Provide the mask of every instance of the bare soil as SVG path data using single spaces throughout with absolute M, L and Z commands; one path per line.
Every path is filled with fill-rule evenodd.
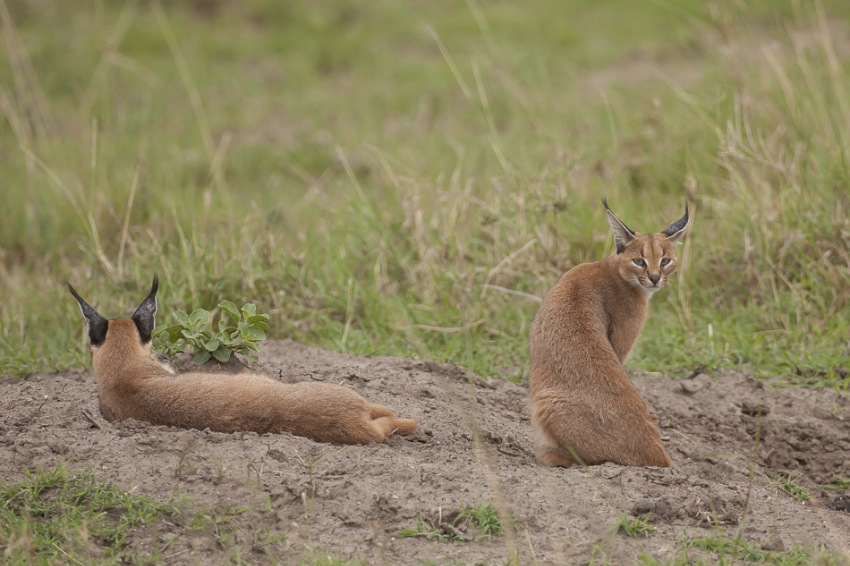
M 336 447 L 288 435 L 228 434 L 154 426 L 139 422 L 108 423 L 99 415 L 94 377 L 90 371 L 38 375 L 0 382 L 0 482 L 21 481 L 24 469 L 52 468 L 60 460 L 74 470 L 94 469 L 101 479 L 165 503 L 177 489 L 190 509 L 247 510 L 220 525 L 235 536 L 223 538 L 214 526 L 193 530 L 165 521 L 138 531 L 131 543 L 142 549 L 165 545 L 168 564 L 225 563 L 238 554 L 245 563 L 267 563 L 271 555 L 294 562 L 319 552 L 379 564 L 505 563 L 510 555 L 519 555 L 519 563 L 564 564 L 588 562 L 593 552 L 606 552 L 612 563 L 632 563 L 639 552 L 649 552 L 660 560 L 672 559 L 683 536 L 739 535 L 758 548 L 779 551 L 801 547 L 847 552 L 850 541 L 850 498 L 846 491 L 825 490 L 821 486 L 850 475 L 850 402 L 835 391 L 779 388 L 741 372 L 679 380 L 656 378 L 636 379 L 637 386 L 657 415 L 674 465 L 672 469 L 628 468 L 610 464 L 583 469 L 546 469 L 534 464 L 525 385 L 499 380 L 485 380 L 457 366 L 387 357 L 365 358 L 322 351 L 288 341 L 267 343 L 256 369 L 287 382 L 314 380 L 344 384 L 420 423 L 419 433 L 378 445 Z M 451 524 L 461 505 L 494 503 L 509 519 L 504 535 L 487 539 L 466 523 Z M 657 530 L 641 540 L 614 534 L 612 527 L 621 516 L 649 513 Z M 800 502 L 778 489 L 769 479 L 789 472 L 811 491 L 812 501 Z M 401 529 L 433 524 L 444 538 L 399 537 Z

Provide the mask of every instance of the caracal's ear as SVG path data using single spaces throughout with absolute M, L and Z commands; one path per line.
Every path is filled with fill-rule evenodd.
M 87 330 L 92 346 L 99 346 L 104 342 L 108 327 L 108 322 L 84 300 L 81 297 L 70 284 L 66 282 L 69 290 L 78 303 L 82 314 L 87 322 Z
M 158 279 L 155 274 L 150 293 L 137 308 L 133 314 L 132 319 L 136 326 L 143 344 L 149 342 L 152 337 L 152 333 L 155 326 L 155 316 L 157 309 L 156 295 L 158 288 Z
M 679 244 L 682 238 L 686 232 L 689 225 L 689 216 L 688 205 L 686 201 L 684 216 L 678 220 L 661 232 L 661 234 L 665 235 L 672 244 Z
M 607 200 L 603 197 L 602 203 L 606 210 L 608 222 L 613 231 L 615 240 L 616 249 L 617 253 L 621 253 L 625 248 L 636 236 L 635 232 L 628 227 L 613 214 L 608 205 Z

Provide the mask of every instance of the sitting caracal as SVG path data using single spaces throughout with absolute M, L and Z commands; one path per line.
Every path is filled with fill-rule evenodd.
M 532 423 L 537 435 L 536 457 L 539 463 L 552 466 L 590 465 L 609 462 L 632 466 L 671 467 L 671 461 L 662 444 L 656 416 L 650 412 L 622 366 L 646 321 L 649 297 L 662 287 L 678 266 L 673 247 L 680 242 L 689 225 L 687 203 L 684 216 L 659 233 L 638 233 L 630 229 L 614 215 L 603 198 L 608 221 L 614 233 L 616 253 L 599 261 L 577 265 L 562 276 L 560 280 L 544 297 L 531 329 L 531 366 L 529 384 L 532 406 Z
M 131 320 L 119 319 L 106 320 L 81 298 L 69 283 L 69 290 L 76 299 L 87 322 L 92 348 L 92 361 L 98 384 L 100 411 L 109 422 L 131 418 L 161 425 L 228 432 L 253 431 L 259 434 L 287 432 L 322 442 L 337 444 L 363 444 L 383 441 L 395 433 L 405 435 L 413 433 L 418 426 L 414 420 L 397 418 L 393 411 L 383 406 L 370 403 L 354 391 L 339 385 L 307 382 L 284 384 L 265 376 L 245 372 L 231 375 L 196 372 L 174 374 L 155 359 L 151 351 L 151 341 L 157 307 L 156 296 L 159 281 L 154 277 L 151 291 L 134 313 Z

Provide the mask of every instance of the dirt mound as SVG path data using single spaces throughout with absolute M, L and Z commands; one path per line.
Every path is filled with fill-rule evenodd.
M 663 560 L 675 557 L 683 536 L 703 537 L 727 530 L 766 550 L 819 546 L 846 553 L 850 520 L 848 491 L 827 491 L 820 486 L 850 475 L 850 412 L 847 397 L 830 390 L 816 391 L 772 387 L 742 374 L 701 375 L 691 380 L 639 379 L 636 384 L 656 414 L 675 467 L 671 469 L 641 469 L 607 465 L 571 470 L 539 468 L 534 462 L 525 386 L 499 380 L 485 380 L 452 365 L 392 358 L 363 358 L 331 353 L 284 341 L 267 344 L 257 369 L 287 382 L 314 380 L 344 384 L 422 424 L 419 433 L 380 445 L 335 447 L 287 435 L 227 434 L 153 426 L 140 422 L 106 423 L 98 413 L 95 380 L 89 372 L 43 375 L 0 383 L 0 481 L 21 481 L 23 469 L 51 468 L 60 460 L 75 470 L 94 469 L 100 478 L 160 501 L 169 501 L 176 489 L 194 505 L 224 510 L 239 508 L 228 524 L 234 535 L 224 541 L 214 530 L 199 530 L 186 537 L 164 525 L 137 533 L 141 546 L 169 543 L 169 564 L 225 562 L 238 551 L 241 561 L 263 563 L 269 555 L 294 559 L 310 549 L 386 564 L 504 562 L 509 555 L 520 555 L 520 563 L 577 563 L 602 554 L 614 563 L 631 562 L 639 551 Z M 500 511 L 505 533 L 487 538 L 464 517 L 478 503 L 492 503 Z M 643 540 L 614 535 L 613 527 L 622 516 L 648 514 L 656 530 Z M 809 488 L 812 500 L 803 503 L 778 488 L 782 481 Z

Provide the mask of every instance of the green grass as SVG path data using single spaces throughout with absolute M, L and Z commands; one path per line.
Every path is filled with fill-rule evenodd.
M 325 554 L 318 552 L 314 552 L 307 556 L 301 559 L 299 563 L 302 566 L 363 566 L 369 563 L 362 560 L 352 560 L 336 557 L 330 554 Z
M 759 545 L 748 541 L 736 535 L 728 535 L 724 531 L 720 530 L 711 535 L 703 537 L 690 537 L 685 534 L 677 540 L 674 557 L 669 560 L 661 560 L 648 553 L 639 554 L 639 563 L 646 566 L 659 566 L 664 565 L 675 566 L 721 564 L 768 564 L 780 566 L 801 566 L 811 564 L 819 564 L 838 565 L 846 563 L 847 557 L 839 553 L 826 551 L 823 547 L 810 549 L 796 547 L 787 551 L 770 551 L 762 550 Z
M 145 562 L 163 560 L 162 548 L 140 548 L 133 544 L 134 533 L 177 516 L 180 512 L 172 505 L 155 502 L 143 496 L 132 494 L 100 481 L 91 472 L 73 473 L 61 464 L 53 469 L 34 472 L 25 471 L 26 479 L 19 483 L 0 483 L 0 548 L 9 563 L 32 563 L 34 557 L 37 563 L 63 563 L 76 561 L 104 563 Z
M 631 538 L 648 537 L 657 528 L 649 523 L 651 514 L 647 514 L 642 517 L 631 518 L 626 515 L 621 516 L 614 526 L 613 530 L 615 534 L 623 534 Z
M 398 531 L 398 538 L 407 538 L 420 537 L 430 541 L 434 540 L 440 542 L 459 541 L 458 535 L 444 532 L 439 526 L 434 524 L 430 521 L 424 519 L 418 515 L 416 525 L 412 527 L 404 527 Z
M 781 552 L 774 552 L 761 550 L 758 545 L 753 544 L 737 537 L 727 537 L 722 532 L 711 536 L 688 539 L 687 544 L 692 547 L 709 551 L 716 555 L 717 559 L 723 563 L 729 563 L 736 561 L 764 564 L 771 564 L 791 566 L 799 566 L 812 563 L 813 555 L 821 555 L 824 560 L 827 555 L 822 549 L 814 554 L 801 549 L 797 549 Z M 837 558 L 839 555 L 831 555 Z
M 489 503 L 479 503 L 473 506 L 461 505 L 461 510 L 457 518 L 457 522 L 466 521 L 479 532 L 482 537 L 489 538 L 502 536 L 503 532 L 502 516 L 494 505 Z
M 845 477 L 840 475 L 835 477 L 831 483 L 822 485 L 821 488 L 828 490 L 850 490 L 850 478 Z
M 599 198 L 605 195 L 618 215 L 639 230 L 658 230 L 679 216 L 685 198 L 693 204 L 694 222 L 677 280 L 653 300 L 651 318 L 629 364 L 674 375 L 705 367 L 745 366 L 815 384 L 846 385 L 850 328 L 850 162 L 848 48 L 827 22 L 844 29 L 850 9 L 845 2 L 825 1 L 822 15 L 786 1 L 641 3 L 545 0 L 531 8 L 508 2 L 426 3 L 412 7 L 393 2 L 256 2 L 233 5 L 221 2 L 185 3 L 8 4 L 2 12 L 0 165 L 4 174 L 3 219 L 0 230 L 0 374 L 21 374 L 87 364 L 82 320 L 62 284 L 69 279 L 106 317 L 129 315 L 154 272 L 161 276 L 160 313 L 214 307 L 224 296 L 271 313 L 272 337 L 286 337 L 339 351 L 424 357 L 460 363 L 483 375 L 522 378 L 527 364 L 527 334 L 539 298 L 570 266 L 610 254 L 611 243 Z
M 228 503 L 200 506 L 184 494 L 173 493 L 167 502 L 157 502 L 144 495 L 124 490 L 100 478 L 92 470 L 72 471 L 60 463 L 51 470 L 25 471 L 23 480 L 16 482 L 0 481 L 0 555 L 4 564 L 166 564 L 190 550 L 187 541 L 206 537 L 216 542 L 218 555 L 238 563 L 247 558 L 249 562 L 256 561 L 259 552 L 270 565 L 295 563 L 320 566 L 365 564 L 363 561 L 341 559 L 309 545 L 293 553 L 284 533 L 278 532 L 271 517 L 271 510 L 258 524 L 255 516 L 244 515 L 250 510 Z
M 245 513 L 247 509 L 239 508 L 231 503 L 219 507 L 210 507 L 196 511 L 193 516 L 187 527 L 188 531 L 197 531 L 209 533 L 217 542 L 223 548 L 234 540 L 234 532 L 228 525 L 236 518 Z
M 809 490 L 804 486 L 800 485 L 798 482 L 802 474 L 794 476 L 787 473 L 781 473 L 771 480 L 772 484 L 782 491 L 798 501 L 803 502 L 808 502 L 811 498 Z
M 421 537 L 427 540 L 433 540 L 445 543 L 447 542 L 460 543 L 483 538 L 488 539 L 502 536 L 504 527 L 502 516 L 494 505 L 489 503 L 479 503 L 473 506 L 467 506 L 461 502 L 459 511 L 448 512 L 444 515 L 441 510 L 436 517 L 426 517 L 421 514 L 417 515 L 417 522 L 415 526 L 400 529 L 398 534 L 399 538 Z

